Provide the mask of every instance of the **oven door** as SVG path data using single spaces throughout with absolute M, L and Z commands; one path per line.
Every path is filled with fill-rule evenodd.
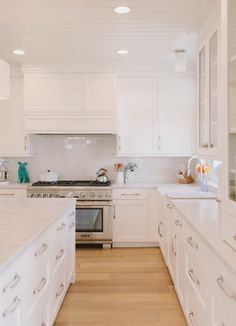
M 76 207 L 76 242 L 97 242 L 112 241 L 112 204 L 109 202 L 106 203 L 102 202 L 82 202 L 78 201 Z

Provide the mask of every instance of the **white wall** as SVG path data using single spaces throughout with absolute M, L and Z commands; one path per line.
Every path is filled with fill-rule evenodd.
M 18 161 L 27 161 L 30 175 L 31 181 L 37 181 L 40 174 L 48 169 L 60 173 L 60 179 L 94 179 L 96 175 L 96 171 L 102 167 L 108 169 L 110 178 L 115 181 L 115 172 L 113 166 L 114 163 L 119 162 L 128 163 L 130 160 L 136 162 L 138 166 L 136 177 L 136 182 L 171 182 L 176 181 L 175 176 L 175 167 L 179 164 L 186 164 L 187 158 L 124 158 L 115 158 L 115 136 L 106 135 L 80 136 L 70 136 L 56 135 L 41 135 L 35 137 L 33 141 L 33 145 L 36 155 L 29 158 L 9 158 L 8 164 L 11 181 L 17 181 L 17 177 Z M 72 149 L 68 149 L 71 145 Z

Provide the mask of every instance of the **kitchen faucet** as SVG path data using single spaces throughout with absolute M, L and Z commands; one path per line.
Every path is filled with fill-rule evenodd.
M 197 156 L 193 156 L 188 160 L 187 169 L 187 176 L 190 176 L 191 174 L 191 164 L 194 159 L 197 159 L 199 161 L 200 165 L 200 168 L 201 166 L 201 162 L 199 158 Z M 200 169 L 200 173 L 202 173 L 202 168 L 201 168 Z

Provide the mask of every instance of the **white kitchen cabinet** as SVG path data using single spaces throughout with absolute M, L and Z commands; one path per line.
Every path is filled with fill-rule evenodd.
M 191 156 L 196 150 L 196 135 L 195 137 L 196 129 L 196 77 L 160 77 L 158 84 L 158 125 L 159 129 L 158 133 L 159 139 L 158 138 L 159 153 L 164 156 Z
M 21 252 L 14 260 L 1 271 L 0 290 L 0 325 L 3 326 L 52 326 L 54 322 L 70 283 L 74 281 L 75 269 L 75 235 L 70 233 L 75 231 L 75 211 L 73 205 L 66 210 L 64 214 L 56 219 L 51 226 L 35 239 L 29 247 Z M 61 251 L 62 245 L 64 252 Z
M 11 77 L 10 82 L 10 98 L 6 100 L 0 101 L 0 110 L 1 114 L 0 123 L 0 157 L 10 157 L 15 156 L 22 157 L 31 155 L 30 140 L 26 133 L 24 126 L 23 107 L 23 79 L 20 77 Z
M 159 217 L 158 231 L 160 238 L 160 248 L 162 252 L 164 258 L 167 265 L 168 267 L 169 263 L 169 214 L 171 213 L 171 209 L 166 199 L 162 198 L 162 206 L 163 204 L 162 210 L 162 214 L 159 214 L 158 219 Z
M 117 154 L 121 156 L 138 155 L 142 155 L 153 156 L 157 151 L 157 112 L 157 78 L 153 77 L 120 77 L 118 80 L 118 125 Z
M 195 108 L 196 97 L 195 94 L 195 77 L 178 77 L 174 76 L 164 77 L 152 77 L 136 76 L 134 77 L 120 77 L 118 80 L 118 121 L 117 156 L 188 156 L 195 152 Z M 171 97 L 169 95 L 171 90 Z
M 24 78 L 24 111 L 26 128 L 29 133 L 111 133 L 116 133 L 116 76 L 113 74 L 71 74 L 67 73 L 63 74 L 41 74 L 25 73 Z
M 222 188 L 223 201 L 221 209 L 222 238 L 231 248 L 236 249 L 236 131 L 236 104 L 235 92 L 236 70 L 236 39 L 235 35 L 236 21 L 236 8 L 235 1 L 229 0 L 227 1 L 222 1 L 222 24 L 221 26 L 223 43 L 221 48 L 222 62 L 222 67 L 221 71 L 222 75 L 222 96 L 223 100 L 222 104 L 223 108 L 228 108 L 222 112 L 224 112 L 223 120 L 224 124 L 224 131 L 223 136 L 224 142 L 223 177 L 223 190 Z
M 25 189 L 20 189 L 8 188 L 6 189 L 0 188 L 0 198 L 7 198 L 11 197 L 18 198 L 20 197 L 25 198 L 27 197 L 27 190 Z
M 220 32 L 218 23 L 211 28 L 200 43 L 199 45 L 198 64 L 198 156 L 203 157 L 217 159 L 221 159 L 221 128 L 220 121 L 221 117 L 220 112 L 220 106 L 219 89 L 220 85 L 219 80 L 220 64 Z
M 113 189 L 114 218 L 113 221 L 113 246 L 134 246 L 138 245 L 143 246 L 156 246 L 158 242 L 158 218 L 156 208 L 156 189 L 147 189 L 125 188 L 123 189 Z

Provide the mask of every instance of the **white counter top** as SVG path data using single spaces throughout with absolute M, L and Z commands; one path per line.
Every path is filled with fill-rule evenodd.
M 0 181 L 0 189 L 25 189 L 30 185 L 32 184 L 28 183 L 24 183 L 26 184 L 20 183 L 16 183 L 12 182 L 6 183 L 1 183 Z
M 60 216 L 66 209 L 75 204 L 75 199 L 33 199 L 23 198 L 17 199 L 8 198 L 6 199 L 0 199 L 0 270 L 8 264 L 34 240 L 52 224 L 54 220 Z
M 178 211 L 200 235 L 207 244 L 211 246 L 214 251 L 229 265 L 232 271 L 236 273 L 236 253 L 222 240 L 220 232 L 220 207 L 216 200 L 208 199 L 195 199 L 193 200 L 187 199 L 185 200 L 171 200 L 172 204 Z

